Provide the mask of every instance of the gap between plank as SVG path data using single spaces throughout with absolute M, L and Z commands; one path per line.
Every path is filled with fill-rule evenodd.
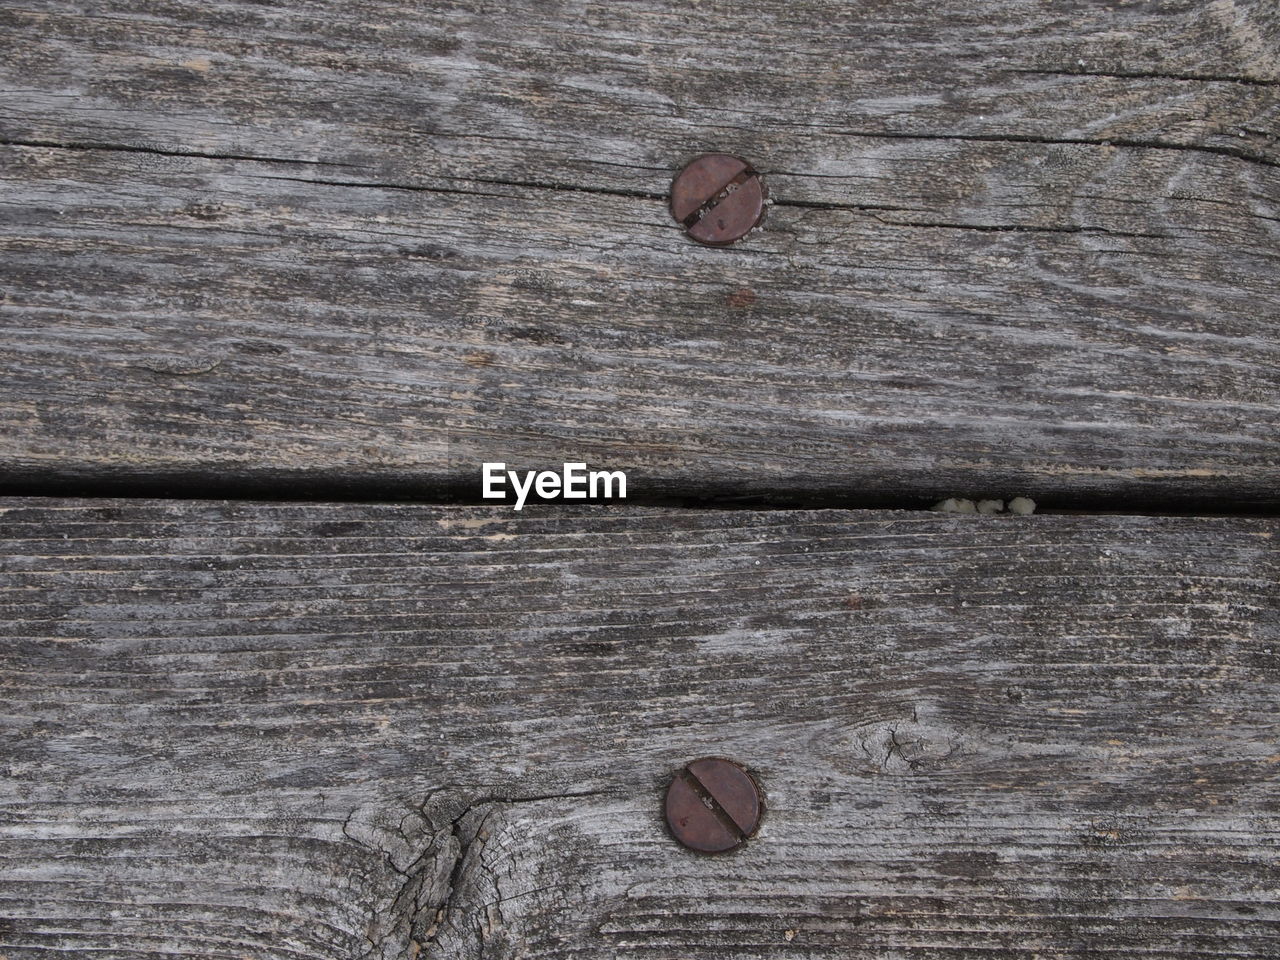
M 487 507 L 514 509 L 508 502 L 480 497 L 480 482 L 353 478 L 326 480 L 307 478 L 248 478 L 215 481 L 195 476 L 150 476 L 100 479 L 62 478 L 0 479 L 0 497 L 78 499 L 151 499 L 299 503 L 402 503 L 407 505 Z M 669 483 L 661 491 L 629 493 L 626 499 L 585 498 L 573 504 L 737 511 L 836 509 L 850 511 L 930 511 L 935 504 L 950 497 L 1005 500 L 1028 494 L 1015 490 L 981 490 L 958 486 L 949 493 L 889 494 L 789 488 L 747 490 L 730 484 L 690 486 Z M 1110 516 L 1244 517 L 1265 518 L 1280 517 L 1280 503 L 1235 502 L 1209 497 L 1162 497 L 1131 494 L 1102 495 L 1055 492 L 1030 494 L 1036 505 L 1035 513 Z M 568 506 L 563 500 L 541 501 L 531 494 L 526 506 Z

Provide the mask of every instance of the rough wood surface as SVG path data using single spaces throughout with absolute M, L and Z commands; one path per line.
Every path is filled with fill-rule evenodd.
M 630 4 L 320 3 L 244 3 L 8 4 L 0 14 L 0 270 L 2 481 L 34 490 L 49 480 L 235 484 L 408 492 L 474 482 L 483 459 L 532 467 L 577 458 L 632 471 L 638 494 L 802 494 L 865 499 L 1023 493 L 1050 500 L 1277 503 L 1280 475 L 1280 147 L 1280 29 L 1272 0 L 1191 0 L 1123 5 L 1001 2 Z M 775 201 L 762 231 L 734 250 L 703 250 L 686 241 L 666 215 L 664 193 L 674 168 L 702 149 L 737 150 L 765 169 Z
M 1277 521 L 1132 518 L 956 518 L 917 513 L 532 510 L 525 516 L 463 508 L 7 500 L 0 505 L 0 955 L 12 960 L 68 956 L 281 958 L 421 957 L 1274 958 L 1280 950 L 1280 757 L 1275 736 L 1280 685 Z M 703 753 L 745 761 L 766 785 L 769 809 L 760 837 L 735 855 L 711 860 L 684 852 L 663 834 L 659 800 L 671 769 Z

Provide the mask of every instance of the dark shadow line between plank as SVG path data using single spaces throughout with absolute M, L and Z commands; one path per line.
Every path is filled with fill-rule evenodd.
M 0 497 L 102 500 L 155 499 L 316 504 L 339 503 L 396 503 L 419 506 L 508 507 L 515 517 L 514 500 L 482 499 L 478 482 L 353 478 L 338 480 L 259 478 L 213 481 L 205 477 L 183 476 L 116 477 L 90 480 L 83 478 L 17 478 L 0 476 Z M 541 500 L 531 494 L 526 506 L 561 506 L 596 505 L 737 511 L 808 510 L 817 509 L 930 511 L 939 501 L 953 497 L 971 499 L 1006 499 L 1027 494 L 1011 490 L 969 489 L 958 485 L 950 494 L 786 488 L 748 490 L 740 486 L 665 484 L 662 490 L 632 493 L 625 499 Z M 1062 493 L 1033 493 L 1037 514 L 1198 517 L 1280 517 L 1280 502 L 1241 501 L 1226 497 L 1137 495 L 1129 491 L 1113 495 Z

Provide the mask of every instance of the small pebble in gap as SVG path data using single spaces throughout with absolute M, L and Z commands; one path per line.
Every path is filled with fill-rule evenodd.
M 930 510 L 951 513 L 974 514 L 978 512 L 974 501 L 966 499 L 950 498 L 933 505 Z
M 930 509 L 939 512 L 962 514 L 976 514 L 993 515 L 1003 513 L 1024 516 L 1033 514 L 1036 506 L 1034 500 L 1026 497 L 1015 497 L 1006 504 L 1003 500 L 987 499 L 976 501 L 970 499 L 950 498 L 935 503 Z

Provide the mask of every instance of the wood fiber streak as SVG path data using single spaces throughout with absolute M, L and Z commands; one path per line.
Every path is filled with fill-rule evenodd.
M 644 495 L 824 496 L 835 501 L 1027 494 L 1045 500 L 1276 505 L 1280 486 L 1280 27 L 1272 0 L 1175 0 L 1130 4 L 755 1 L 731 4 L 450 3 L 73 3 L 54 1 L 0 10 L 0 463 L 0 483 L 40 493 L 43 484 L 172 483 L 173 489 L 346 490 L 407 494 L 476 483 L 479 462 L 498 459 L 526 468 L 582 459 L 631 472 Z M 702 150 L 740 152 L 765 172 L 774 203 L 761 230 L 730 250 L 704 250 L 685 239 L 665 208 L 670 176 Z
M 957 516 L 882 512 L 738 512 L 528 508 L 524 513 L 443 507 L 7 500 L 0 510 L 0 955 L 12 960 L 89 955 L 107 960 L 173 957 L 877 958 L 1274 958 L 1280 950 L 1280 750 L 1275 742 L 1280 630 L 1276 520 Z M 735 855 L 708 859 L 684 851 L 664 834 L 660 801 L 671 770 L 702 754 L 744 761 L 764 785 L 768 808 L 759 836 Z

